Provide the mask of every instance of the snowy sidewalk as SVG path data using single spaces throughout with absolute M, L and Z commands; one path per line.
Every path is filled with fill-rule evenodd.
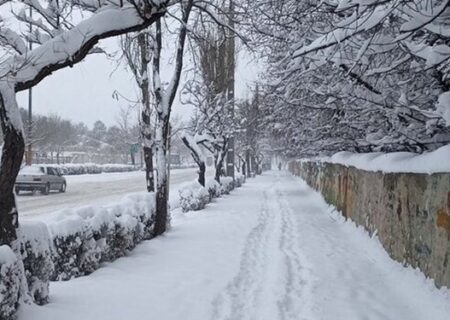
M 128 256 L 106 266 L 89 276 L 51 285 L 51 303 L 42 307 L 32 306 L 21 309 L 19 320 L 142 320 L 146 319 L 175 320 L 239 320 L 243 319 L 268 320 L 286 319 L 307 320 L 379 320 L 447 320 L 450 316 L 450 291 L 435 289 L 419 272 L 404 268 L 391 260 L 378 243 L 364 232 L 331 211 L 320 196 L 299 180 L 285 173 L 271 172 L 249 181 L 240 189 L 210 205 L 204 211 L 175 216 L 172 230 L 165 236 L 143 243 Z

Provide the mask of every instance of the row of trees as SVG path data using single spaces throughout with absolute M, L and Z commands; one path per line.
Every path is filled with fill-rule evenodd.
M 134 157 L 131 146 L 139 144 L 139 130 L 138 125 L 131 115 L 131 110 L 122 110 L 117 118 L 116 123 L 108 127 L 103 122 L 99 120 L 95 122 L 92 128 L 81 122 L 77 123 L 62 118 L 56 114 L 45 115 L 35 114 L 33 118 L 31 137 L 28 136 L 29 132 L 26 132 L 25 140 L 27 144 L 31 143 L 35 152 L 44 153 L 50 153 L 52 156 L 51 160 L 59 163 L 61 154 L 65 151 L 93 152 L 119 156 L 125 164 L 129 161 L 133 163 Z M 27 110 L 20 109 L 21 118 L 25 119 L 24 124 L 28 128 Z
M 259 47 L 267 67 L 262 82 L 264 97 L 263 107 L 266 125 L 275 144 L 282 145 L 282 151 L 291 156 L 308 156 L 345 150 L 360 152 L 377 151 L 406 151 L 421 152 L 434 149 L 450 142 L 450 84 L 448 74 L 450 52 L 448 27 L 450 7 L 448 1 L 392 0 L 303 1 L 289 0 L 273 0 L 269 1 L 248 1 L 244 13 L 248 18 L 248 33 Z

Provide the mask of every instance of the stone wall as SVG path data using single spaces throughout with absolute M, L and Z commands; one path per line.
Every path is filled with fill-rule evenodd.
M 450 287 L 450 173 L 427 174 L 407 173 L 393 173 L 371 172 L 337 164 L 313 162 L 297 162 L 291 161 L 288 168 L 293 174 L 301 177 L 312 187 L 322 193 L 326 201 L 336 207 L 345 217 L 353 220 L 356 224 L 361 225 L 371 234 L 376 233 L 381 243 L 392 258 L 407 265 L 419 268 L 426 275 L 434 279 L 438 287 L 445 286 Z

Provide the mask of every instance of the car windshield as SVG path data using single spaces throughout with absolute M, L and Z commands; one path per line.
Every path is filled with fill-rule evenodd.
M 38 166 L 25 166 L 20 170 L 19 174 L 24 175 L 43 175 L 44 173 L 43 168 Z

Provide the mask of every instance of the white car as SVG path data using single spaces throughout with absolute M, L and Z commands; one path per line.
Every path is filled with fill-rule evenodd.
M 31 166 L 26 166 L 21 169 L 17 177 L 15 185 L 15 191 L 17 195 L 22 191 L 39 191 L 46 196 L 51 190 L 62 192 L 66 192 L 66 179 L 62 175 L 58 168 L 44 165 L 33 165 Z

